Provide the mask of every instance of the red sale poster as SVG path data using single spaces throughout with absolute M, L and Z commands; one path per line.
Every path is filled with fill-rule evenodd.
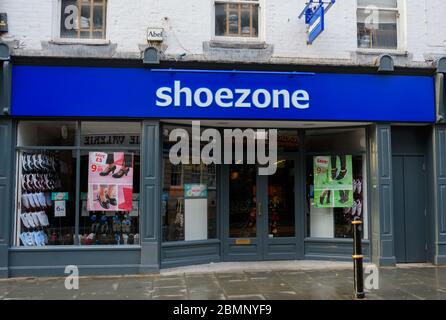
M 121 152 L 89 152 L 88 190 L 87 211 L 132 211 L 133 178 L 133 154 Z

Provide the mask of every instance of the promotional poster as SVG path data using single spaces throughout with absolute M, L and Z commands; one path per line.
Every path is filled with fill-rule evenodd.
M 87 211 L 132 211 L 133 175 L 133 153 L 115 152 L 108 153 L 100 152 L 89 152 L 88 192 Z
M 352 155 L 332 155 L 330 156 L 315 156 L 313 161 L 314 169 L 314 206 L 317 208 L 347 208 L 353 206 L 353 189 L 352 166 Z

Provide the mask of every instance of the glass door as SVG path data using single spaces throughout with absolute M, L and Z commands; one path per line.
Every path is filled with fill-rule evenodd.
M 227 165 L 228 175 L 228 196 L 224 198 L 226 209 L 226 217 L 223 222 L 223 234 L 226 238 L 224 247 L 225 259 L 231 261 L 264 260 L 295 259 L 300 256 L 299 248 L 296 235 L 296 218 L 297 212 L 296 199 L 298 199 L 297 185 L 297 153 L 288 155 L 284 154 L 280 155 L 276 164 L 277 168 L 276 173 L 270 176 L 264 176 L 258 175 L 258 165 Z
M 274 175 L 261 177 L 264 182 L 265 190 L 263 200 L 267 205 L 264 218 L 265 230 L 262 241 L 263 245 L 263 259 L 267 260 L 290 259 L 295 259 L 299 256 L 296 233 L 297 229 L 296 217 L 298 213 L 296 202 L 299 198 L 297 179 L 297 154 L 279 154 L 277 162 L 277 169 Z
M 229 170 L 228 215 L 227 219 L 228 227 L 226 236 L 228 236 L 227 246 L 227 251 L 228 255 L 232 256 L 231 260 L 257 260 L 261 259 L 261 242 L 257 235 L 262 234 L 263 228 L 261 218 L 261 203 L 257 201 L 259 196 L 258 191 L 259 176 L 257 174 L 257 165 L 246 165 L 238 164 L 229 166 Z

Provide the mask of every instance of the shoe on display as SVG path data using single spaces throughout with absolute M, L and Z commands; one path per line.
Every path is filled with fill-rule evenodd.
M 31 215 L 30 213 L 25 213 L 24 216 L 27 220 L 29 225 L 31 228 L 35 228 L 36 226 L 34 222 L 34 220 Z
M 133 234 L 129 234 L 128 237 L 128 244 L 133 245 L 134 243 L 134 236 Z
M 47 214 L 43 211 L 42 210 L 41 215 L 42 217 L 44 222 L 44 226 L 47 227 L 50 225 L 49 222 Z
M 351 209 L 351 216 L 355 216 L 357 209 L 357 204 L 354 200 L 353 205 Z
M 127 234 L 123 234 L 122 236 L 123 240 L 123 244 L 125 245 L 129 244 L 128 243 L 129 236 Z
M 28 246 L 34 246 L 36 245 L 34 239 L 33 233 L 31 232 L 27 232 L 25 236 L 26 238 L 26 242 Z
M 361 194 L 362 192 L 362 183 L 361 179 L 357 179 L 357 186 L 356 188 L 357 194 Z
M 45 212 L 43 211 L 39 211 L 41 212 L 37 212 L 36 214 L 39 220 L 40 225 L 43 227 L 47 227 L 49 224 L 47 216 Z
M 37 231 L 33 231 L 32 233 L 33 239 L 33 243 L 34 241 L 35 246 L 41 246 L 40 244 L 40 240 L 39 235 Z
M 38 198 L 38 194 L 36 193 L 32 193 L 34 194 L 29 194 L 29 197 L 31 197 L 33 202 L 35 203 L 35 208 L 41 208 L 41 205 Z
M 40 225 L 39 218 L 38 220 L 37 212 L 32 212 L 34 213 L 30 213 L 30 215 L 32 218 L 36 227 L 39 227 Z
M 42 208 L 46 208 L 46 201 L 45 196 L 43 192 L 41 192 L 37 194 L 37 196 L 39 203 Z
M 19 236 L 19 237 L 21 241 L 23 246 L 27 246 L 26 236 L 26 232 L 22 232 Z
M 20 214 L 20 218 L 24 226 L 29 229 L 31 227 L 29 223 L 27 218 L 26 218 L 25 214 Z
M 355 178 L 353 181 L 353 191 L 351 192 L 356 193 L 357 185 L 357 181 Z
M 30 204 L 29 202 L 26 194 L 22 194 L 21 197 L 22 202 L 23 206 L 27 209 L 30 209 Z
M 134 244 L 139 244 L 140 237 L 139 234 L 135 234 L 134 239 Z
M 362 212 L 362 203 L 359 199 L 357 200 L 356 201 L 356 209 L 357 207 L 356 212 L 357 216 L 361 216 Z

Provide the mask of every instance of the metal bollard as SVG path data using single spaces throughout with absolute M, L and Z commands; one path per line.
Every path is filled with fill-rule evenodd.
M 359 299 L 364 299 L 365 297 L 364 287 L 363 268 L 362 242 L 361 231 L 362 222 L 358 217 L 354 217 L 356 218 L 351 222 L 353 226 L 353 239 L 354 247 L 353 254 L 352 259 L 353 257 L 354 275 L 354 298 Z

